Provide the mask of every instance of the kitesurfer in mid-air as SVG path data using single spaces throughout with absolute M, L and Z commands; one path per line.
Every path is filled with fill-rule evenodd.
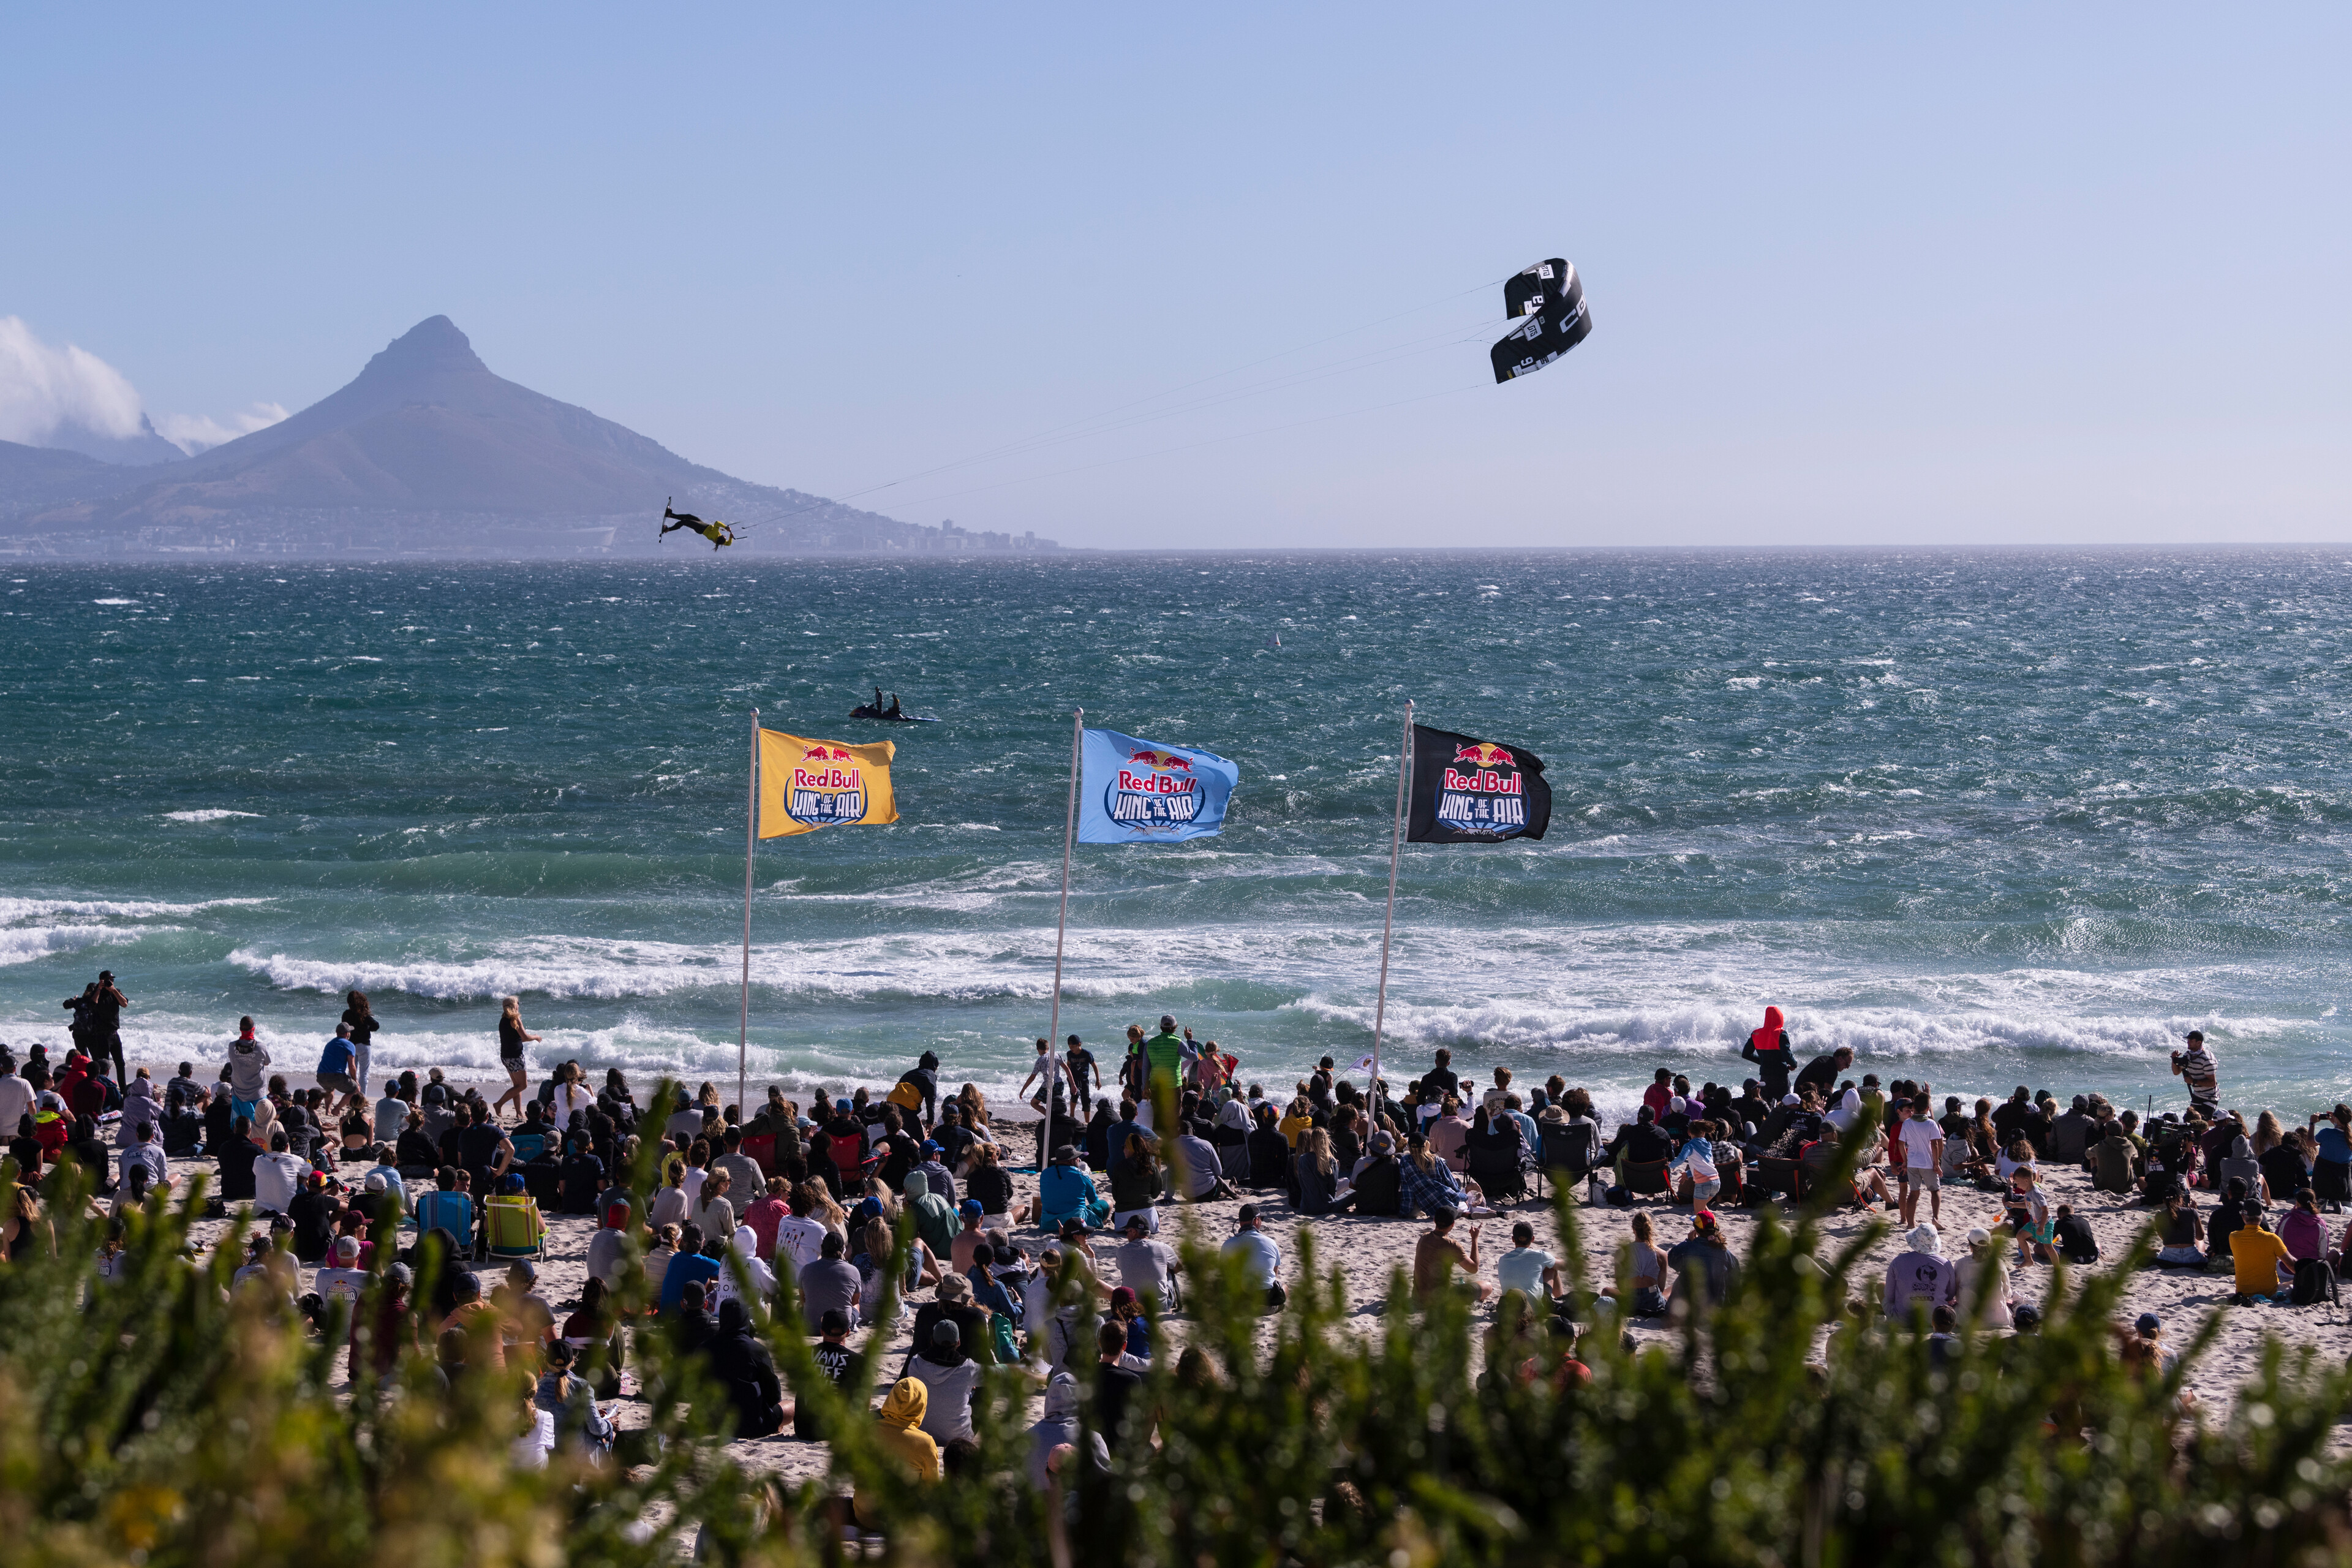
M 660 536 L 665 537 L 670 532 L 684 530 L 694 531 L 710 541 L 716 549 L 730 545 L 735 542 L 732 525 L 722 521 L 706 521 L 692 514 L 681 514 L 670 510 L 670 502 L 666 502 Z

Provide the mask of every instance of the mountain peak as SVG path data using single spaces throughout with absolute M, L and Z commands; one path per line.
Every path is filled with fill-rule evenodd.
M 488 375 L 488 368 L 472 349 L 468 338 L 447 316 L 437 314 L 420 322 L 373 357 L 362 374 L 362 381 L 373 376 L 391 376 L 402 379 L 440 372 L 478 372 Z

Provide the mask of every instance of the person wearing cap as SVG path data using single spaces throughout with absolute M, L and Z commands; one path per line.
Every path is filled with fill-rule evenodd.
M 1152 1128 L 1157 1098 L 1164 1090 L 1171 1099 L 1179 1094 L 1189 1064 L 1198 1052 L 1191 1041 L 1179 1034 L 1174 1016 L 1162 1015 L 1158 1034 L 1142 1042 L 1141 1050 L 1146 1074 L 1143 1096 L 1138 1109 L 1143 1127 Z
M 1883 1311 L 1889 1320 L 1907 1322 L 1916 1306 L 1929 1311 L 1938 1305 L 1957 1305 L 1959 1299 L 1959 1276 L 1958 1267 L 1943 1257 L 1940 1235 L 1933 1225 L 1921 1223 L 1907 1234 L 1906 1249 L 1891 1259 L 1885 1272 L 1882 1294 Z
M 926 1140 L 919 1145 L 919 1159 L 911 1173 L 920 1173 L 926 1177 L 928 1190 L 930 1194 L 942 1200 L 952 1208 L 958 1204 L 958 1196 L 954 1178 L 944 1159 L 945 1147 L 935 1140 Z
M 983 1231 L 984 1212 L 982 1205 L 976 1199 L 967 1197 L 955 1206 L 960 1226 L 947 1247 L 943 1250 L 952 1268 L 959 1273 L 968 1272 L 976 1258 L 985 1262 L 992 1249 Z
M 1980 1327 L 2007 1328 L 2013 1324 L 2011 1283 L 2004 1249 L 1995 1242 L 1992 1232 L 1982 1226 L 1971 1228 L 1965 1237 L 1968 1252 L 1956 1265 L 1959 1317 Z
M 345 1236 L 336 1238 L 330 1254 L 331 1263 L 318 1269 L 313 1278 L 313 1289 L 326 1304 L 343 1301 L 346 1315 L 345 1329 L 347 1335 L 356 1324 L 360 1298 L 373 1282 L 373 1277 L 359 1267 L 360 1245 L 356 1237 Z
M 1221 1247 L 1222 1255 L 1239 1259 L 1252 1285 L 1264 1290 L 1264 1305 L 1269 1311 L 1284 1305 L 1287 1298 L 1280 1279 L 1284 1258 L 1280 1247 L 1262 1232 L 1259 1206 L 1251 1203 L 1241 1206 L 1236 1215 L 1237 1232 Z
M 1089 1173 L 1078 1166 L 1076 1146 L 1065 1143 L 1055 1150 L 1051 1163 L 1040 1177 L 1041 1228 L 1057 1234 L 1066 1223 L 1074 1219 L 1089 1227 L 1102 1224 L 1111 1212 L 1108 1201 L 1100 1196 Z
M 1672 1294 L 1675 1300 L 1686 1303 L 1696 1299 L 1702 1289 L 1708 1305 L 1718 1305 L 1727 1299 L 1737 1280 L 1739 1265 L 1726 1245 L 1717 1216 L 1709 1209 L 1700 1208 L 1693 1215 L 1691 1236 L 1666 1251 L 1666 1265 L 1675 1271 L 1676 1285 Z
M 2153 1367 L 2160 1376 L 2169 1376 L 2178 1363 L 2178 1352 L 2162 1341 L 2162 1321 L 2155 1312 L 2143 1312 L 2135 1321 L 2134 1335 L 2147 1349 L 2145 1352 Z
M 2190 1109 L 2212 1119 L 2221 1110 L 2218 1095 L 2218 1065 L 2214 1055 L 2207 1047 L 2201 1031 L 2191 1030 L 2185 1037 L 2186 1050 L 2171 1053 L 2171 1071 L 2182 1079 L 2189 1093 Z
M 1174 1248 L 1154 1237 L 1141 1215 L 1129 1215 L 1122 1243 L 1111 1251 L 1110 1261 L 1117 1268 L 1123 1286 L 1140 1299 L 1156 1297 L 1165 1307 L 1174 1305 L 1173 1282 L 1182 1265 Z

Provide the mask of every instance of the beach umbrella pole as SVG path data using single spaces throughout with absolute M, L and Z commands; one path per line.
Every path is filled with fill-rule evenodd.
M 1385 992 L 1389 970 L 1395 900 L 1407 792 L 1407 782 L 1413 749 L 1413 704 L 1410 700 L 1405 704 L 1394 817 L 1392 822 L 1391 858 L 1377 997 L 1370 1089 L 1373 1116 L 1377 1119 L 1380 1102 L 1381 1058 L 1384 1028 Z
M 1044 1086 L 1045 1095 L 1045 1132 L 1039 1163 L 1041 1177 L 1052 1152 L 1053 1117 L 1052 1073 L 1067 1070 L 1055 1056 L 1059 1048 L 1058 1016 L 1075 828 L 1075 811 L 1084 731 L 1082 707 L 1074 710 L 1073 745 L 1066 814 L 1066 833 L 1053 987 L 1047 1041 L 1048 1077 Z

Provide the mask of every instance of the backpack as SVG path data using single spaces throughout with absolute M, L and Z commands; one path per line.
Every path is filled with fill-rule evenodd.
M 2315 1258 L 2299 1261 L 2294 1268 L 2290 1296 L 2291 1304 L 2300 1307 L 2326 1303 L 2334 1304 L 2340 1300 L 2335 1271 L 2325 1258 Z

